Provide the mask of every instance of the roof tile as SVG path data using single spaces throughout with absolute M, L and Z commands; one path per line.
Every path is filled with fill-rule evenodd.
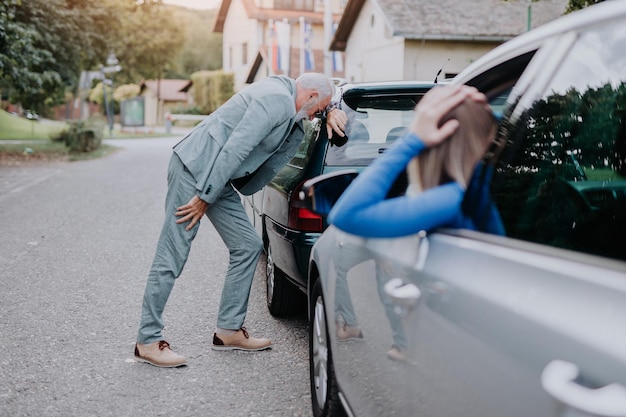
M 529 4 L 530 10 L 531 29 L 542 25 L 563 15 L 569 0 L 542 0 L 532 3 L 528 0 L 372 0 L 377 2 L 391 25 L 394 35 L 404 37 L 408 39 L 435 38 L 508 38 L 516 36 L 527 31 Z

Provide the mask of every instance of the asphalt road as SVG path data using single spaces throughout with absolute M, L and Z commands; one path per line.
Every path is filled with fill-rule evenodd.
M 228 255 L 225 247 L 208 220 L 204 219 L 185 270 L 174 288 L 165 312 L 165 336 L 175 350 L 189 359 L 189 366 L 175 369 L 161 369 L 132 360 L 143 290 L 163 217 L 167 165 L 171 148 L 181 137 L 150 139 L 116 140 L 110 142 L 121 150 L 99 160 L 0 168 L 0 416 L 136 416 L 311 416 L 308 370 L 307 327 L 305 316 L 283 321 L 270 316 L 265 306 L 263 256 L 258 266 L 245 325 L 252 334 L 273 339 L 273 350 L 252 353 L 211 351 L 210 346 Z

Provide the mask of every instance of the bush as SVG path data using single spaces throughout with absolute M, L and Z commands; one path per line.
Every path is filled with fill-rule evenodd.
M 70 152 L 89 152 L 98 149 L 102 143 L 103 132 L 105 125 L 104 121 L 96 120 L 89 120 L 87 121 L 68 121 L 68 127 L 55 136 L 51 137 L 52 141 L 57 142 L 63 142 L 69 148 Z
M 193 83 L 192 91 L 194 100 L 197 106 L 200 110 L 202 114 L 210 114 L 234 95 L 234 74 L 221 71 L 199 71 L 191 74 L 191 79 Z
M 173 107 L 170 111 L 170 113 L 175 114 L 184 114 L 199 115 L 203 115 L 202 110 L 197 106 L 184 106 L 178 105 L 180 106 Z

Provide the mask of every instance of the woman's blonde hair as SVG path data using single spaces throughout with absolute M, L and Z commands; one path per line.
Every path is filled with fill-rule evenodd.
M 425 150 L 419 155 L 411 160 L 407 168 L 410 192 L 420 192 L 451 181 L 457 181 L 465 190 L 476 164 L 480 159 L 494 139 L 497 128 L 496 120 L 487 105 L 470 99 L 467 99 L 441 119 L 439 126 L 451 119 L 456 119 L 459 123 L 458 129 L 447 139 L 437 146 Z

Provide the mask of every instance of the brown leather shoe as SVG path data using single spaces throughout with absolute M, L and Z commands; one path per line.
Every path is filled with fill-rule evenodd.
M 392 347 L 387 353 L 388 358 L 392 360 L 400 362 L 404 362 L 406 359 L 406 355 L 404 350 L 398 346 L 397 345 L 393 345 Z
M 171 350 L 169 343 L 163 340 L 149 344 L 135 344 L 135 360 L 153 365 L 159 367 L 177 367 L 186 365 L 187 359 L 177 354 Z
M 222 335 L 218 336 L 214 332 L 212 350 L 233 350 L 256 351 L 264 350 L 270 348 L 272 343 L 269 339 L 250 337 L 244 326 L 240 330 L 229 336 Z
M 360 329 L 357 327 L 350 326 L 344 323 L 342 324 L 338 324 L 336 328 L 336 332 L 338 341 L 343 342 L 355 340 L 363 340 L 363 335 Z

